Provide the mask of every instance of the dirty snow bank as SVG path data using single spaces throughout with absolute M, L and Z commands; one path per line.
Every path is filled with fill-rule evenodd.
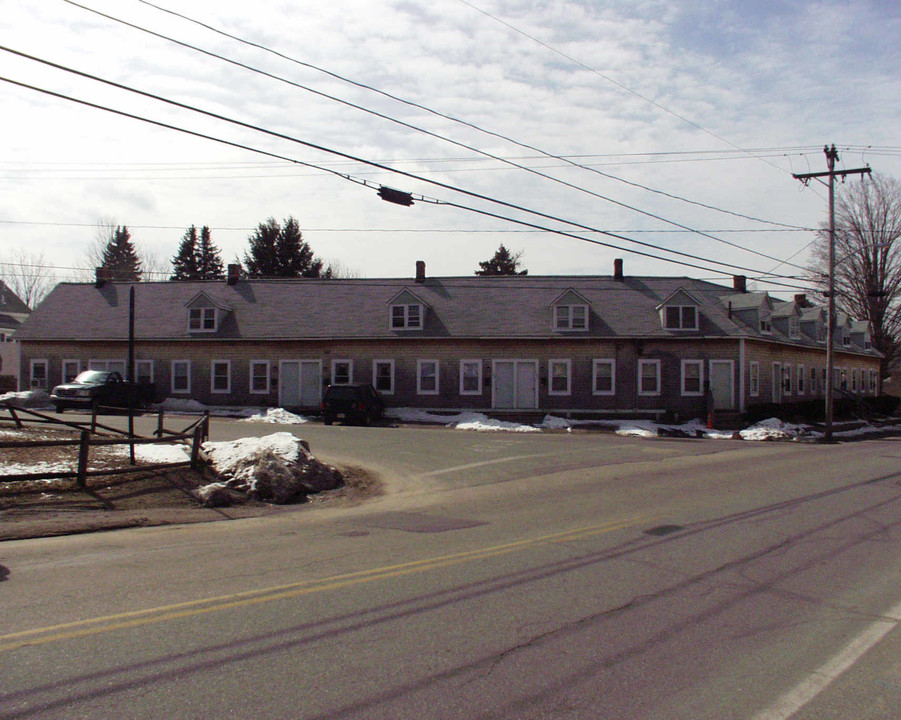
M 525 424 L 509 422 L 490 418 L 484 414 L 473 412 L 464 412 L 452 414 L 439 414 L 411 408 L 391 408 L 386 410 L 385 416 L 403 422 L 441 424 L 445 426 L 461 430 L 480 431 L 497 431 L 530 432 L 540 431 L 540 428 Z
M 240 422 L 266 423 L 275 424 L 302 424 L 308 422 L 308 419 L 290 412 L 282 408 L 269 408 L 264 411 L 255 411 L 248 416 L 243 418 Z
M 225 480 L 202 487 L 196 492 L 200 500 L 209 505 L 228 504 L 232 499 L 229 491 L 239 492 L 252 498 L 281 504 L 304 501 L 307 495 L 339 487 L 343 481 L 338 470 L 322 463 L 313 456 L 306 442 L 285 431 L 258 438 L 244 438 L 228 442 L 206 442 L 202 449 L 210 456 L 214 469 Z
M 19 407 L 39 409 L 47 409 L 52 408 L 48 393 L 42 390 L 35 390 L 16 392 L 11 392 L 0 394 L 0 402 L 8 402 L 15 406 Z

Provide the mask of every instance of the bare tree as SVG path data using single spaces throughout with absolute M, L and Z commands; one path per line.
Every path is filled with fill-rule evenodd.
M 870 322 L 873 346 L 885 356 L 882 365 L 883 378 L 890 373 L 889 368 L 901 348 L 901 230 L 901 184 L 895 178 L 874 174 L 872 178 L 842 186 L 836 194 L 835 215 L 835 246 L 836 262 L 835 279 L 836 305 L 852 317 Z M 819 231 L 812 255 L 811 271 L 813 280 L 824 294 L 828 286 L 828 253 L 829 239 L 828 224 L 824 224 Z
M 43 253 L 29 253 L 23 250 L 18 250 L 0 265 L 0 278 L 30 309 L 34 309 L 50 291 L 55 283 L 55 268 L 46 262 Z

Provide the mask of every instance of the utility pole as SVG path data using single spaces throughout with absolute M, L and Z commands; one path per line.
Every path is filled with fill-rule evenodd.
M 834 342 L 835 320 L 835 231 L 834 182 L 836 176 L 844 177 L 848 175 L 860 174 L 862 175 L 871 173 L 870 167 L 835 171 L 835 163 L 839 159 L 835 144 L 823 147 L 827 162 L 827 173 L 792 174 L 794 178 L 807 184 L 810 179 L 828 178 L 829 229 L 827 315 L 826 356 L 825 415 L 824 442 L 831 442 L 833 427 L 834 388 Z

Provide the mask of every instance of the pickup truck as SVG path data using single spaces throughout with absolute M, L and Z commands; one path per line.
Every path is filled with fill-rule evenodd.
M 117 408 L 136 408 L 144 406 L 153 398 L 154 388 L 151 383 L 131 383 L 124 380 L 118 371 L 87 370 L 81 373 L 71 382 L 54 387 L 50 399 L 58 413 L 68 408 L 84 408 L 91 409 L 97 406 L 103 406 Z

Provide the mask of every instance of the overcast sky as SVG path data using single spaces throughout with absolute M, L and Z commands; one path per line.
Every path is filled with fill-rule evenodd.
M 502 244 L 518 252 L 530 274 L 611 274 L 614 257 L 624 257 L 627 275 L 685 275 L 724 280 L 732 273 L 793 275 L 808 260 L 809 230 L 826 219 L 827 191 L 815 183 L 806 189 L 791 174 L 825 171 L 824 143 L 837 144 L 843 169 L 870 165 L 878 172 L 901 177 L 901 6 L 895 0 L 842 2 L 485 0 L 333 0 L 329 2 L 156 0 L 187 20 L 136 0 L 79 0 L 112 20 L 62 0 L 0 0 L 0 46 L 302 141 L 293 142 L 98 83 L 0 51 L 0 76 L 279 156 L 266 156 L 0 82 L 0 224 L 2 261 L 19 252 L 42 255 L 60 280 L 78 276 L 102 222 L 128 225 L 141 252 L 154 256 L 165 272 L 188 225 L 209 225 L 226 263 L 243 257 L 252 228 L 268 218 L 296 217 L 316 255 L 364 278 L 412 276 L 416 260 L 425 260 L 429 276 L 469 275 Z M 513 223 L 488 213 L 691 264 L 679 265 Z M 414 194 L 412 208 L 383 202 L 375 192 L 382 184 Z M 174 39 L 254 68 L 256 72 L 177 44 Z M 591 231 L 607 231 L 653 246 L 639 245 Z M 172 38 L 163 40 L 120 21 Z M 215 29 L 263 47 L 244 45 Z M 661 247 L 701 258 L 669 255 Z M 793 289 L 760 285 L 788 295 Z

